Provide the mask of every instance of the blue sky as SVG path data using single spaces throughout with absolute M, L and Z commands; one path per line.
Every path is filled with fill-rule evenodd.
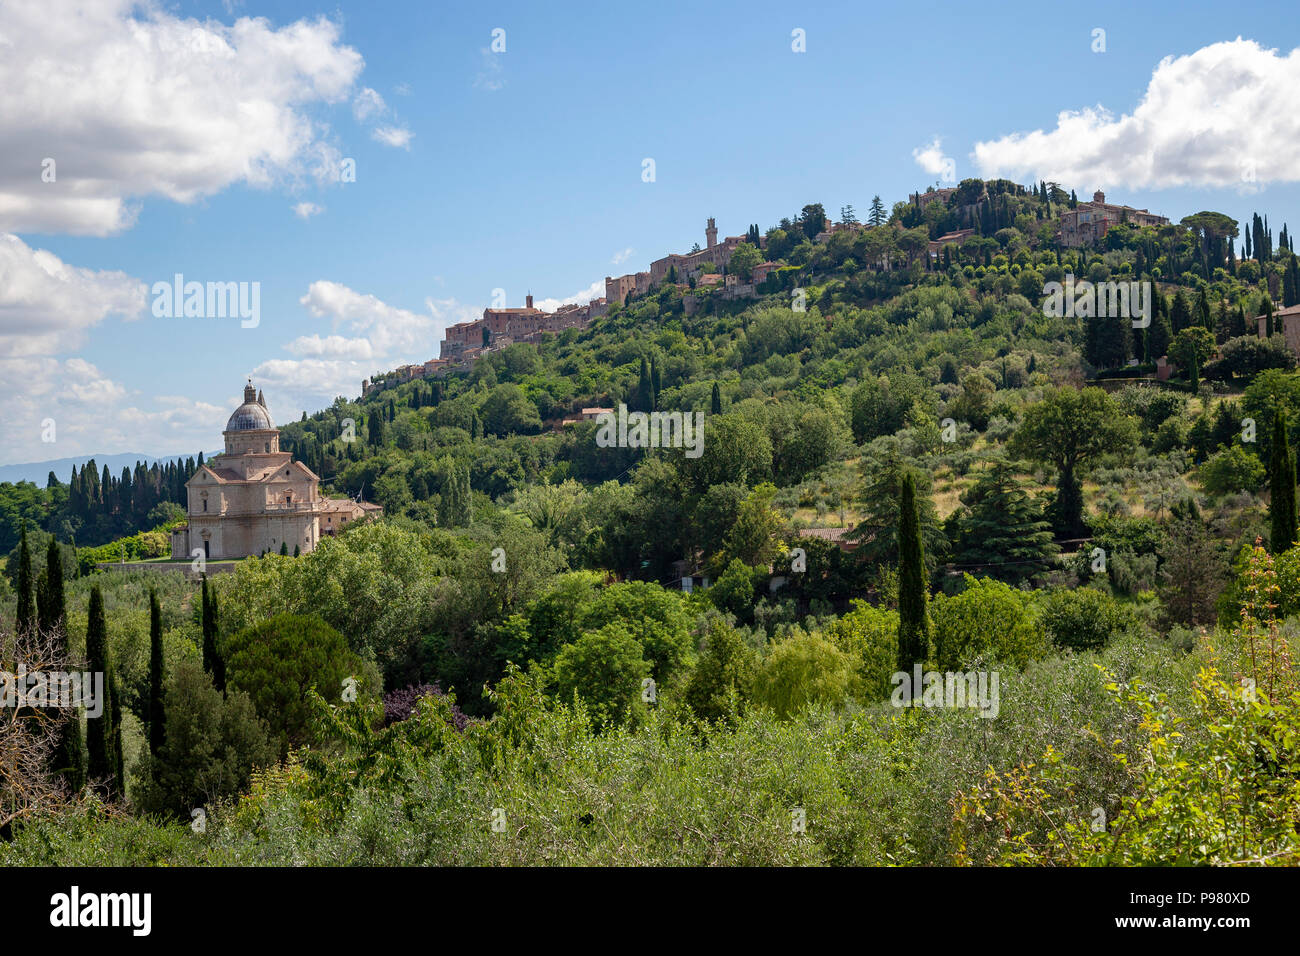
M 0 426 L 0 464 L 123 450 L 165 455 L 215 447 L 245 376 L 253 375 L 279 422 L 357 394 L 369 373 L 437 356 L 442 327 L 475 316 L 501 287 L 509 301 L 585 299 L 596 283 L 703 240 L 704 219 L 714 215 L 724 236 L 767 225 L 817 200 L 834 216 L 848 202 L 862 215 L 877 192 L 888 205 L 940 176 L 916 159 L 928 145 L 953 160 L 957 178 L 1000 173 L 1027 183 L 1035 174 L 1176 218 L 1208 207 L 1245 221 L 1254 210 L 1300 227 L 1300 139 L 1292 94 L 1300 77 L 1300 20 L 1280 4 L 1094 4 L 1059 7 L 752 3 L 707 5 L 343 3 L 136 4 L 104 0 L 78 14 L 79 3 L 8 0 L 0 11 L 0 79 L 10 104 L 0 108 L 0 247 L 0 375 L 18 398 Z M 246 330 L 231 318 L 154 318 L 146 288 L 179 272 L 189 280 L 260 282 L 261 323 Z M 1058 127 L 1058 113 L 1101 107 L 1112 114 Z M 356 182 L 329 182 L 340 159 L 355 159 Z M 43 158 L 57 160 L 57 181 L 38 181 Z M 792 51 L 792 30 L 804 30 L 807 52 Z M 643 159 L 655 160 L 655 182 L 642 182 Z M 495 28 L 505 30 L 505 52 L 491 51 Z M 41 441 L 46 420 L 55 421 L 56 441 Z M 1254 184 L 1242 180 L 1243 163 L 1258 169 Z

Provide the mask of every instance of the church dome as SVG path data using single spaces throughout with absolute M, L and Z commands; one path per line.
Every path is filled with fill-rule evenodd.
M 245 387 L 243 404 L 238 407 L 230 417 L 225 430 L 230 431 L 271 430 L 275 428 L 261 393 L 256 393 L 251 383 Z

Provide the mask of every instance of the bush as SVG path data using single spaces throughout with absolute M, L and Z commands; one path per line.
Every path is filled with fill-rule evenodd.
M 1030 661 L 1045 655 L 1047 646 L 1037 626 L 1030 593 L 990 578 L 979 579 L 964 575 L 965 589 L 955 596 L 937 595 L 931 606 L 934 663 L 941 670 L 959 669 L 981 656 L 1023 667 Z
M 702 640 L 699 660 L 686 685 L 684 699 L 696 716 L 706 720 L 722 720 L 742 713 L 746 702 L 751 698 L 758 664 L 755 652 L 745 641 L 740 633 L 719 617 L 714 617 L 708 623 Z
M 598 728 L 619 723 L 642 710 L 642 682 L 650 673 L 650 664 L 645 660 L 643 647 L 625 624 L 611 623 L 585 634 L 576 642 L 561 649 L 554 662 L 553 671 L 558 699 L 569 703 L 576 696 L 581 699 Z
M 227 686 L 247 693 L 260 715 L 279 739 L 283 754 L 290 748 L 308 741 L 310 707 L 307 693 L 313 688 L 328 701 L 340 700 L 346 678 L 354 678 L 369 692 L 378 693 L 379 686 L 364 686 L 361 662 L 349 651 L 345 638 L 319 618 L 311 615 L 282 614 L 226 639 L 225 650 Z
M 870 701 L 888 699 L 892 690 L 891 677 L 897 665 L 897 653 L 899 618 L 898 611 L 876 607 L 863 600 L 855 600 L 851 611 L 835 620 L 824 629 L 823 635 L 855 661 L 864 699 Z
M 1138 632 L 1141 626 L 1135 610 L 1093 587 L 1076 590 L 1061 590 L 1040 595 L 1040 623 L 1046 637 L 1056 646 L 1078 650 L 1091 650 L 1101 648 L 1117 635 Z
M 146 812 L 167 814 L 188 820 L 192 809 L 211 805 L 219 799 L 235 796 L 246 789 L 254 769 L 274 762 L 278 751 L 265 723 L 259 719 L 247 694 L 233 688 L 223 697 L 197 662 L 185 661 L 176 665 L 164 695 L 166 732 L 165 743 L 154 759 L 146 751 L 136 773 L 140 783 L 139 803 Z
M 816 704 L 834 706 L 842 704 L 852 691 L 855 683 L 855 668 L 853 659 L 821 636 L 799 633 L 784 640 L 773 646 L 759 674 L 757 697 L 771 707 L 779 718 L 789 718 Z
M 1257 490 L 1263 482 L 1266 470 L 1264 465 L 1255 454 L 1239 445 L 1232 445 L 1214 454 L 1200 468 L 1200 479 L 1204 488 L 1209 494 L 1220 495 Z

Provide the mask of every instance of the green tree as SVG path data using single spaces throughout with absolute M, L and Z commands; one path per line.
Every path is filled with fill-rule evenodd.
M 961 497 L 967 509 L 957 519 L 957 549 L 955 557 L 956 564 L 979 568 L 979 573 L 988 574 L 1003 581 L 1018 584 L 1049 568 L 1058 549 L 1053 540 L 1050 524 L 1045 517 L 1041 500 L 1031 497 L 1019 487 L 1012 465 L 1004 458 L 993 459 L 988 471 L 979 477 L 969 491 Z
M 1265 467 L 1253 451 L 1249 451 L 1239 444 L 1233 444 L 1216 452 L 1200 468 L 1199 475 L 1203 488 L 1212 495 L 1224 495 L 1257 490 L 1265 477 Z
M 1083 499 L 1078 473 L 1081 466 L 1108 453 L 1119 452 L 1131 446 L 1137 439 L 1136 423 L 1102 390 L 1094 387 L 1081 390 L 1065 387 L 1050 391 L 1041 402 L 1028 409 L 1009 447 L 1010 454 L 1046 462 L 1058 471 L 1055 517 L 1058 529 L 1066 535 L 1077 536 L 1083 533 Z
M 114 675 L 109 657 L 108 636 L 103 597 L 99 586 L 93 586 L 90 595 L 86 643 L 86 650 L 89 672 L 102 675 L 104 700 L 98 702 L 103 711 L 96 717 L 88 716 L 87 757 L 87 772 L 89 780 L 106 786 L 110 796 L 122 793 L 121 765 L 118 761 L 120 728 L 115 724 L 114 687 Z
M 165 689 L 165 742 L 156 755 L 144 754 L 137 772 L 141 808 L 147 812 L 165 814 L 188 821 L 193 809 L 208 806 L 221 799 L 233 797 L 248 789 L 253 770 L 275 763 L 278 751 L 275 743 L 247 695 L 235 689 L 224 695 L 214 688 L 210 676 L 192 661 L 181 661 L 176 665 Z
M 801 632 L 784 639 L 772 647 L 758 674 L 756 692 L 757 698 L 772 708 L 778 718 L 788 719 L 815 705 L 835 706 L 843 703 L 853 691 L 855 676 L 854 662 L 849 655 L 821 636 Z
M 899 502 L 898 544 L 899 566 L 899 611 L 898 670 L 911 672 L 915 663 L 925 661 L 929 650 L 930 624 L 927 606 L 928 600 L 927 576 L 914 477 L 909 473 L 903 477 Z
M 857 496 L 857 505 L 864 516 L 848 537 L 861 543 L 854 556 L 864 566 L 894 564 L 900 551 L 900 531 L 902 520 L 900 505 L 904 478 L 910 476 L 915 484 L 921 538 L 924 545 L 927 572 L 932 571 L 937 559 L 947 548 L 947 539 L 930 496 L 930 479 L 926 472 L 917 472 L 905 464 L 896 446 L 879 457 L 868 455 L 863 464 L 864 482 Z
M 202 582 L 201 628 L 202 638 L 202 657 L 204 670 L 212 676 L 213 684 L 220 693 L 225 691 L 225 666 L 218 642 L 218 610 L 215 590 L 210 589 L 205 575 Z
M 1271 444 L 1270 475 L 1270 500 L 1269 509 L 1271 532 L 1271 547 L 1274 554 L 1280 554 L 1295 545 L 1297 524 L 1295 459 L 1289 449 L 1285 416 L 1280 412 L 1274 416 L 1274 426 Z
M 733 718 L 743 713 L 744 705 L 752 698 L 758 665 L 757 656 L 738 631 L 720 617 L 712 617 L 706 626 L 699 660 L 686 685 L 683 697 L 697 717 L 706 720 L 719 721 Z
M 161 609 L 156 589 L 150 589 L 150 653 L 149 676 L 148 729 L 149 752 L 156 756 L 163 746 L 165 737 L 165 715 L 163 701 L 163 674 L 164 664 L 161 613 Z
M 719 385 L 716 381 L 712 383 L 711 398 L 711 403 L 710 410 L 712 415 L 720 415 L 722 412 L 722 405 Z
M 933 634 L 935 666 L 941 670 L 959 670 L 973 663 L 977 658 L 1013 664 L 1021 668 L 1046 654 L 1047 645 L 1034 620 L 1031 593 L 993 579 L 978 579 L 964 574 L 964 590 L 955 596 L 937 595 L 930 610 Z
M 753 268 L 763 261 L 762 253 L 755 247 L 747 243 L 740 243 L 736 247 L 728 264 L 729 273 L 736 275 L 741 282 L 747 282 L 751 280 Z
M 804 205 L 799 218 L 800 225 L 806 238 L 812 240 L 826 228 L 827 218 L 823 205 L 819 203 Z
M 61 551 L 57 542 L 52 536 L 48 543 L 45 567 L 38 579 L 36 589 L 37 625 L 43 633 L 63 632 L 66 618 L 66 605 L 64 591 L 64 574 Z
M 66 623 L 66 604 L 64 586 L 64 572 L 60 549 L 55 539 L 51 538 L 47 549 L 46 566 L 41 575 L 38 596 L 38 616 L 40 631 L 58 641 L 60 656 L 67 660 L 71 649 Z M 79 792 L 85 783 L 85 756 L 80 716 L 75 711 L 59 723 L 55 747 L 50 759 L 50 770 L 61 777 L 73 793 Z
M 17 581 L 17 590 L 18 600 L 15 619 L 15 629 L 20 633 L 27 631 L 32 626 L 35 617 L 34 594 L 31 560 L 27 539 L 26 523 L 24 520 L 21 532 Z
M 280 614 L 262 623 L 234 634 L 226 640 L 228 688 L 247 694 L 260 717 L 265 720 L 283 755 L 292 747 L 309 742 L 311 706 L 308 692 L 314 690 L 327 701 L 338 701 L 345 690 L 345 678 L 359 682 L 351 688 L 377 692 L 379 688 L 360 688 L 361 666 L 343 636 L 318 617 L 311 615 Z
M 1038 592 L 1039 623 L 1047 639 L 1057 646 L 1078 651 L 1099 650 L 1115 637 L 1140 631 L 1140 621 L 1131 607 L 1094 588 L 1080 588 Z
M 871 202 L 868 220 L 868 224 L 874 227 L 882 225 L 887 221 L 888 217 L 880 196 L 876 194 Z
M 609 623 L 597 630 L 586 633 L 576 642 L 562 648 L 556 657 L 553 669 L 558 699 L 569 702 L 576 696 L 582 700 L 598 728 L 619 723 L 642 711 L 643 680 L 650 676 L 650 664 L 645 660 L 643 646 L 633 635 L 627 623 Z

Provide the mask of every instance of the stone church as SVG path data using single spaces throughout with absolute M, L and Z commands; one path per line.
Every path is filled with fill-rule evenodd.
M 249 383 L 244 390 L 244 401 L 230 417 L 223 433 L 225 451 L 201 466 L 187 483 L 187 523 L 172 530 L 172 558 L 186 560 L 201 554 L 208 560 L 238 559 L 267 552 L 279 554 L 282 544 L 290 554 L 312 552 L 323 535 L 333 535 L 349 522 L 382 512 L 381 506 L 347 499 L 321 498 L 318 476 L 287 452 L 280 452 L 279 437 L 262 394 Z

